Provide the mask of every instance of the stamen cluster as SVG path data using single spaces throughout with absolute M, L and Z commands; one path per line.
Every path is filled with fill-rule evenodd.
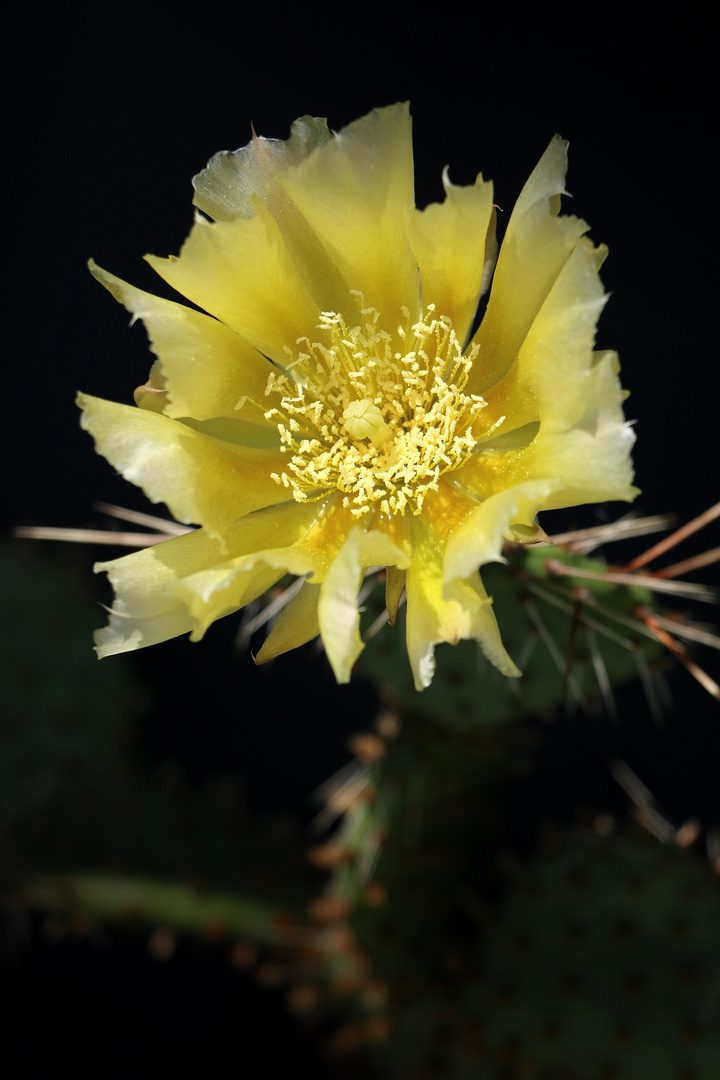
M 303 349 L 284 371 L 270 374 L 265 396 L 279 396 L 280 402 L 263 415 L 277 424 L 283 452 L 292 455 L 285 470 L 271 475 L 276 482 L 290 488 L 298 503 L 322 498 L 333 489 L 344 493 L 343 505 L 359 518 L 377 507 L 385 514 L 420 513 L 427 491 L 436 490 L 439 476 L 462 465 L 474 448 L 473 423 L 486 404 L 481 397 L 463 392 L 478 350 L 475 346 L 465 356 L 447 317 L 434 317 L 434 305 L 429 305 L 424 319 L 410 326 L 410 313 L 403 308 L 405 324 L 397 326 L 394 336 L 380 326 L 380 313 L 371 307 L 360 310 L 360 324 L 348 329 L 342 314 L 323 312 L 319 328 L 326 335 L 327 343 L 298 340 Z

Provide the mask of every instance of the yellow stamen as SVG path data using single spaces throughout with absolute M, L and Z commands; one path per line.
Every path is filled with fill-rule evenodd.
M 370 307 L 361 311 L 361 324 L 349 329 L 340 314 L 323 312 L 320 325 L 329 343 L 299 340 L 302 350 L 286 372 L 271 374 L 265 394 L 280 400 L 264 416 L 277 424 L 283 452 L 292 455 L 285 470 L 272 476 L 276 482 L 292 489 L 296 501 L 320 499 L 331 489 L 345 493 L 343 503 L 357 517 L 365 516 L 376 503 L 385 514 L 419 513 L 427 490 L 436 490 L 439 476 L 462 465 L 475 446 L 474 421 L 486 404 L 480 396 L 463 393 L 477 350 L 464 355 L 448 318 L 435 318 L 430 304 L 424 322 L 397 327 L 394 335 L 380 327 L 380 314 Z

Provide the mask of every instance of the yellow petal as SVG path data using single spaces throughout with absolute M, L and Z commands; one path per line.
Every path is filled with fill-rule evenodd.
M 300 543 L 301 530 L 295 528 L 296 538 L 290 546 L 264 548 L 200 571 L 177 582 L 171 590 L 185 602 L 193 621 L 192 641 L 200 640 L 213 622 L 243 607 L 263 594 L 287 573 L 302 576 L 312 573 L 315 567 L 312 553 Z M 306 506 L 301 509 L 296 506 L 292 524 L 300 522 L 309 515 L 317 512 L 317 506 Z
M 319 321 L 319 310 L 293 262 L 274 218 L 260 201 L 256 200 L 254 217 L 212 223 L 199 216 L 178 257 L 169 259 L 147 256 L 147 260 L 157 273 L 175 289 L 234 330 L 275 363 L 286 365 L 289 359 L 287 348 L 293 350 L 299 337 L 312 334 Z
M 538 480 L 512 486 L 499 491 L 483 501 L 450 533 L 444 553 L 443 579 L 447 586 L 457 579 L 465 579 L 481 566 L 488 562 L 503 561 L 502 548 L 505 534 L 510 526 L 516 524 L 531 525 L 538 510 L 544 507 L 553 490 L 553 483 L 549 480 Z
M 192 621 L 185 605 L 167 589 L 177 578 L 221 557 L 219 546 L 201 529 L 120 558 L 95 565 L 95 572 L 107 572 L 116 595 L 109 613 L 109 625 L 95 633 L 96 650 L 99 658 L 156 644 L 192 630 Z
M 246 405 L 241 411 L 239 404 L 245 396 L 266 405 L 265 389 L 273 367 L 264 356 L 218 320 L 184 306 L 155 296 L 135 288 L 98 267 L 91 260 L 90 271 L 135 317 L 143 320 L 154 352 L 159 359 L 169 400 L 163 405 L 164 414 L 173 417 L 191 417 L 200 420 L 221 416 L 242 416 L 259 423 L 264 423 L 261 411 Z
M 406 591 L 407 599 L 407 647 L 416 689 L 420 691 L 430 685 L 435 669 L 434 649 L 437 644 L 447 642 L 454 645 L 465 639 L 475 639 L 489 660 L 505 675 L 518 676 L 520 672 L 504 649 L 490 599 L 485 592 L 478 573 L 471 573 L 463 580 L 455 580 L 444 586 L 442 556 L 418 522 L 413 534 L 413 559 L 407 575 Z
M 184 578 L 172 587 L 175 594 L 182 597 L 193 617 L 193 640 L 199 640 L 213 621 L 251 602 L 272 586 L 286 573 L 301 576 L 311 575 L 313 585 L 323 582 L 336 562 L 354 520 L 337 499 L 331 498 L 322 502 L 290 504 L 283 515 L 276 519 L 284 526 L 269 529 L 264 521 L 276 522 L 273 510 L 247 516 L 233 526 L 225 538 L 232 557 Z M 235 556 L 234 549 L 240 541 L 243 545 L 240 554 Z
M 593 354 L 592 366 L 582 379 L 582 388 L 578 395 L 583 410 L 569 429 L 559 429 L 557 412 L 555 426 L 542 422 L 537 433 L 526 447 L 499 456 L 493 464 L 491 454 L 484 466 L 482 452 L 474 455 L 458 473 L 458 481 L 477 493 L 483 479 L 485 483 L 485 496 L 507 489 L 512 491 L 528 482 L 550 483 L 547 497 L 537 504 L 537 511 L 611 500 L 632 501 L 639 492 L 632 484 L 633 471 L 630 453 L 634 440 L 633 429 L 624 419 L 621 405 L 622 393 L 618 378 L 619 364 L 615 353 L 607 351 Z
M 353 665 L 363 648 L 359 633 L 360 615 L 357 602 L 357 597 L 366 568 L 373 565 L 406 568 L 410 563 L 409 553 L 396 545 L 386 534 L 377 530 L 366 532 L 356 525 L 349 533 L 346 540 L 327 572 L 321 589 L 318 607 L 318 618 L 324 646 L 338 682 L 345 683 L 349 681 Z
M 632 429 L 623 423 L 600 426 L 594 433 L 579 428 L 568 433 L 540 435 L 534 444 L 528 449 L 524 464 L 530 476 L 540 474 L 553 478 L 553 492 L 538 509 L 554 509 L 608 500 L 633 501 L 639 490 L 632 485 L 633 471 L 628 456 L 634 440 Z
M 151 645 L 191 631 L 197 636 L 197 629 L 250 601 L 253 587 L 261 592 L 284 573 L 283 569 L 260 562 L 261 551 L 283 544 L 291 545 L 303 536 L 320 510 L 317 505 L 299 507 L 295 502 L 246 516 L 227 531 L 225 549 L 202 529 L 189 533 L 112 561 L 97 564 L 94 570 L 107 572 L 116 594 L 108 627 L 96 633 L 97 650 L 100 657 Z M 254 555 L 259 570 L 238 582 L 237 566 L 248 553 Z M 214 586 L 220 595 L 214 593 L 210 583 L 214 572 Z M 205 593 L 199 588 L 204 576 Z M 236 591 L 226 591 L 232 584 Z
M 406 570 L 400 569 L 396 566 L 387 566 L 386 571 L 386 606 L 388 614 L 388 620 L 391 625 L 395 625 L 399 603 L 406 584 Z
M 520 384 L 529 388 L 537 404 L 538 414 L 545 430 L 564 430 L 580 423 L 594 392 L 587 377 L 593 364 L 593 353 L 596 324 L 606 299 L 598 272 L 606 253 L 606 248 L 596 248 L 585 238 L 581 238 L 553 285 L 523 343 L 517 361 Z M 615 398 L 619 402 L 619 393 L 616 389 Z
M 420 272 L 423 306 L 434 303 L 436 313 L 450 317 L 459 342 L 465 343 L 481 293 L 487 285 L 488 269 L 494 258 L 494 232 L 493 187 L 479 176 L 474 186 L 456 186 L 451 183 L 446 169 L 443 178 L 446 195 L 445 203 L 430 204 L 424 211 L 414 210 L 408 218 L 408 231 Z
M 586 407 L 580 426 L 595 433 L 621 429 L 626 436 L 629 425 L 624 418 L 622 403 L 628 395 L 623 389 L 619 380 L 620 365 L 617 353 L 611 350 L 598 350 L 593 353 L 591 369 L 586 379 Z M 634 435 L 630 431 L 630 441 L 624 444 L 629 447 L 634 441 Z M 631 469 L 632 463 L 628 458 L 627 469 Z
M 282 609 L 269 634 L 255 658 L 256 663 L 262 664 L 306 643 L 319 635 L 320 631 L 317 610 L 321 586 L 305 581 L 299 591 Z
M 374 111 L 343 129 L 332 141 L 319 148 L 301 165 L 281 174 L 279 182 L 311 227 L 351 288 L 362 292 L 365 305 L 377 308 L 386 320 L 400 319 L 403 305 L 409 308 L 414 321 L 419 315 L 418 270 L 406 233 L 406 218 L 414 207 L 413 166 L 410 117 L 407 103 Z
M 349 509 L 343 507 L 341 500 L 335 496 L 321 504 L 322 512 L 318 514 L 302 540 L 303 549 L 307 552 L 313 567 L 313 583 L 319 583 L 323 581 L 344 544 L 349 533 L 356 526 L 356 520 Z
M 567 166 L 567 144 L 556 135 L 526 184 L 512 213 L 500 250 L 487 309 L 474 340 L 480 347 L 480 353 L 471 374 L 467 389 L 474 393 L 482 393 L 499 382 L 510 369 L 535 318 L 578 240 L 588 227 L 582 220 L 568 216 L 558 217 Z
M 254 135 L 247 145 L 233 152 L 225 151 L 215 154 L 203 171 L 192 179 L 195 190 L 194 203 L 201 211 L 216 221 L 228 221 L 238 217 L 253 217 L 253 195 L 258 196 L 267 206 L 278 198 L 277 175 L 305 160 L 315 149 L 333 139 L 325 119 L 303 116 L 291 124 L 291 136 L 286 140 L 270 139 Z
M 269 477 L 281 467 L 282 457 L 278 451 L 236 447 L 199 433 L 188 426 L 156 413 L 80 394 L 77 400 L 83 411 L 81 424 L 95 439 L 97 449 L 125 478 L 142 487 L 151 502 L 164 502 L 178 521 L 203 525 L 212 536 L 222 537 L 228 526 L 240 516 L 261 508 L 285 502 L 293 496 Z
M 249 144 L 232 153 L 223 152 L 214 156 L 206 169 L 192 180 L 196 189 L 195 204 L 216 221 L 230 221 L 238 217 L 249 218 L 254 215 L 256 201 L 260 200 L 275 220 L 295 267 L 320 310 L 339 311 L 346 309 L 351 285 L 346 282 L 302 214 L 279 182 L 279 176 L 290 168 L 302 163 L 319 147 L 333 139 L 325 121 L 306 116 L 294 122 L 289 140 L 268 139 L 254 135 Z

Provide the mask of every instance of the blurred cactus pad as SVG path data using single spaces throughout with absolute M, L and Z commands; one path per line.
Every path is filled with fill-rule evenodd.
M 43 557 L 28 548 L 3 550 L 2 742 L 0 802 L 6 895 L 29 910 L 109 928 L 114 949 L 122 949 L 126 934 L 166 934 L 220 941 L 223 960 L 241 954 L 267 985 L 280 986 L 292 1014 L 300 1017 L 329 1075 L 403 1080 L 718 1080 L 720 1067 L 720 881 L 700 852 L 662 842 L 599 805 L 580 827 L 570 803 L 552 833 L 542 832 L 531 779 L 545 728 L 531 718 L 573 714 L 575 725 L 594 723 L 596 713 L 617 708 L 612 688 L 664 664 L 663 651 L 642 613 L 656 610 L 650 593 L 639 584 L 617 585 L 604 576 L 605 563 L 559 547 L 508 548 L 508 562 L 483 571 L 507 648 L 525 674 L 515 681 L 498 675 L 471 642 L 438 649 L 436 679 L 424 694 L 414 692 L 400 625 L 369 633 L 356 673 L 376 686 L 378 709 L 352 741 L 349 763 L 323 787 L 316 831 L 279 831 L 268 818 L 248 810 L 241 780 L 226 773 L 187 784 L 180 773 L 151 771 L 137 747 L 151 690 L 143 690 L 131 657 L 97 664 L 88 643 L 96 616 L 73 559 Z M 365 631 L 382 618 L 382 589 L 365 597 Z

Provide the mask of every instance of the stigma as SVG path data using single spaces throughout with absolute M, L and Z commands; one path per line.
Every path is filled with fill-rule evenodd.
M 386 423 L 380 410 L 370 399 L 364 398 L 359 401 L 352 401 L 343 412 L 344 427 L 352 439 L 357 440 L 369 439 L 378 449 L 392 437 L 392 431 Z

